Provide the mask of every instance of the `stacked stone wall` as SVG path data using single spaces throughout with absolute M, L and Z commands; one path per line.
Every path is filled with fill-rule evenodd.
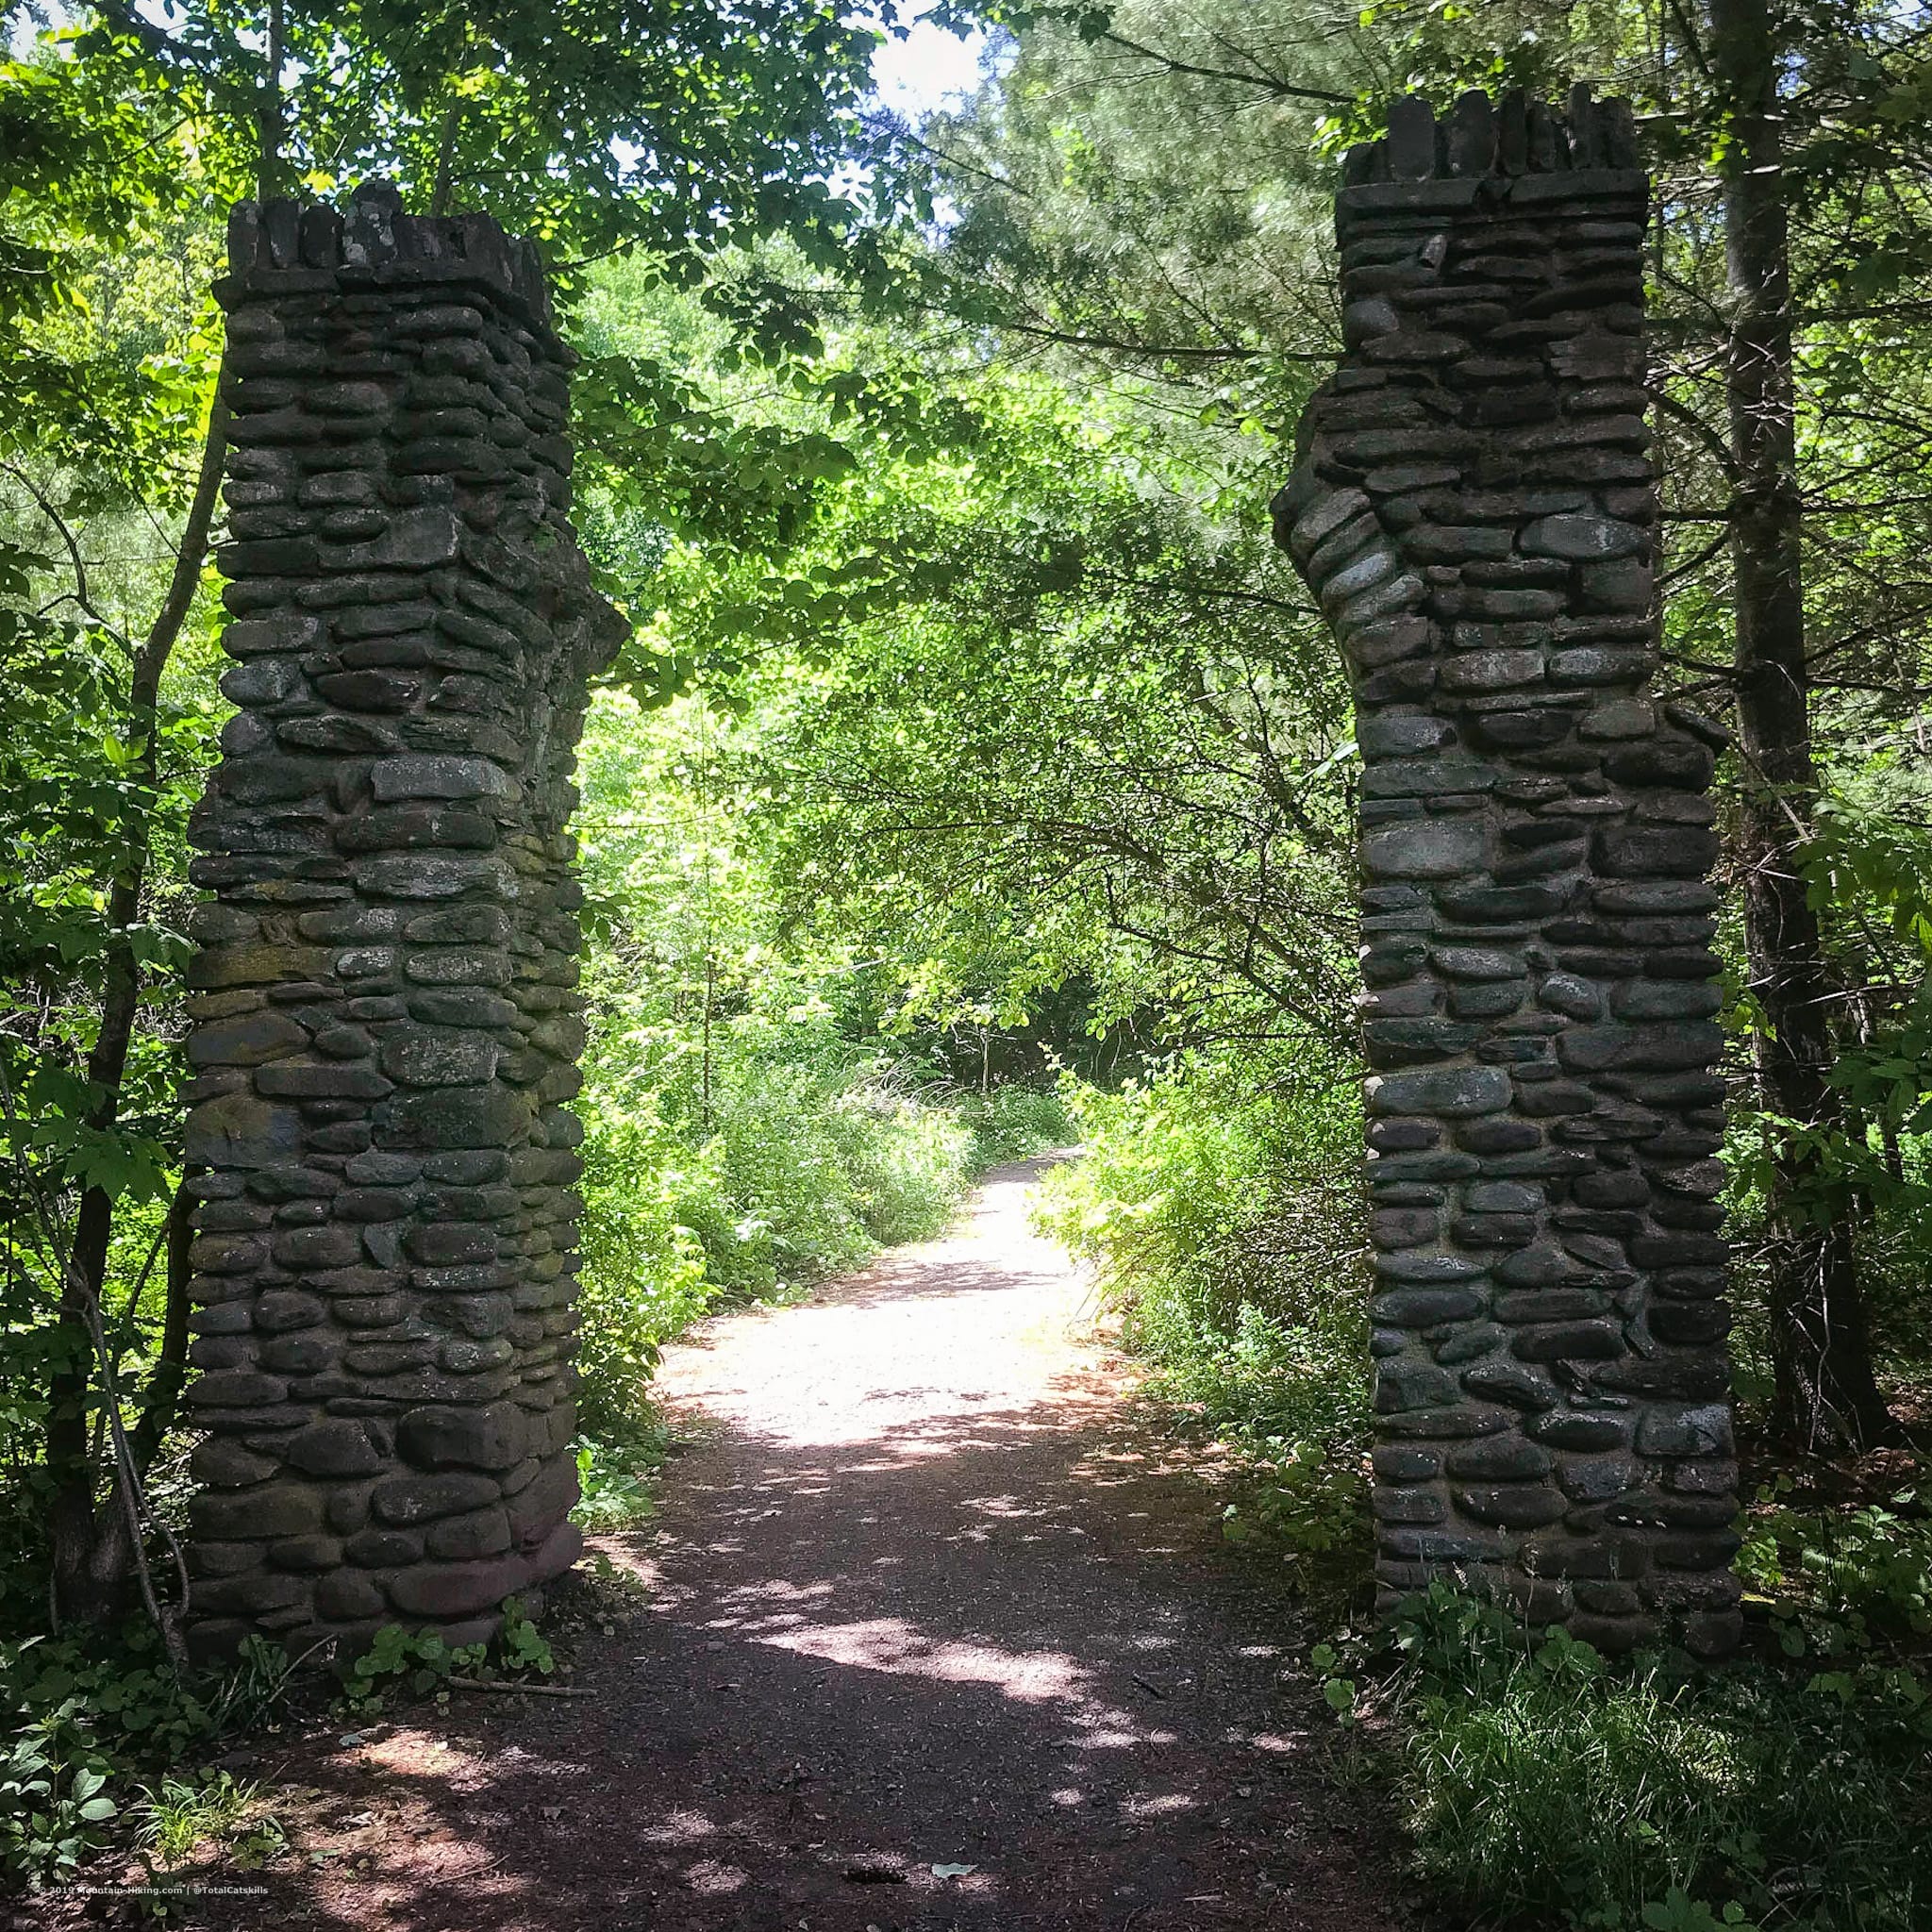
M 456 1641 L 483 1634 L 506 1595 L 537 1588 L 575 1560 L 572 1366 L 580 1127 L 569 1111 L 583 1038 L 570 779 L 591 677 L 624 630 L 593 591 L 569 523 L 568 352 L 553 335 L 537 258 L 487 219 L 412 220 L 378 184 L 341 213 L 280 201 L 238 208 L 231 223 L 224 398 L 230 408 L 224 691 L 238 706 L 193 828 L 192 879 L 213 895 L 194 915 L 188 1163 L 197 1205 L 192 1253 L 192 1418 L 208 1432 L 193 1457 L 193 1639 L 212 1654 L 258 1630 L 302 1649 L 331 1636 L 351 1650 L 385 1622 L 441 1627 Z
M 1346 355 L 1301 421 L 1295 475 L 1274 502 L 1277 529 L 1338 635 L 1353 675 L 1362 763 L 1359 856 L 1375 1363 L 1377 1573 L 1384 1607 L 1440 1572 L 1507 1591 L 1527 1614 L 1619 1650 L 1671 1633 L 1711 1654 L 1736 1641 L 1736 1502 L 1717 1154 L 1723 1124 L 1709 783 L 1724 733 L 1690 710 L 1655 700 L 1657 500 L 1645 417 L 1641 250 L 1649 194 L 1626 108 L 1576 92 L 1564 110 L 1470 94 L 1440 122 L 1420 100 L 1396 102 L 1386 139 L 1352 154 L 1337 206 Z

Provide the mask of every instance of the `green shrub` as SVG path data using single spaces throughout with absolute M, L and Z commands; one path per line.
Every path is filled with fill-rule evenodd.
M 5 1758 L 0 1760 L 0 1872 L 14 1883 L 36 1887 L 67 1875 L 97 1840 L 99 1828 L 116 1816 L 120 1807 L 106 1790 L 115 1767 L 94 1742 L 81 1715 L 81 1699 L 71 1697 L 53 1709 L 33 1717 L 13 1731 Z
M 288 1847 L 286 1834 L 258 1785 L 236 1780 L 229 1772 L 208 1769 L 192 1775 L 168 1774 L 142 1790 L 138 1846 L 144 1862 L 155 1876 L 164 1876 L 188 1861 L 208 1840 L 220 1840 L 226 1863 L 235 1871 L 253 1871 Z
M 831 1105 L 833 1141 L 858 1221 L 873 1242 L 888 1245 L 927 1238 L 945 1228 L 970 1186 L 974 1169 L 974 1137 L 971 1127 L 950 1109 L 870 1078 L 846 1089 Z
M 1353 1070 L 1307 1047 L 1275 1059 L 1202 1053 L 1113 1093 L 1069 1082 L 1066 1095 L 1085 1157 L 1051 1174 L 1038 1216 L 1041 1227 L 1096 1263 L 1102 1291 L 1123 1316 L 1123 1341 L 1156 1365 L 1151 1392 L 1191 1412 L 1236 1449 L 1242 1472 L 1224 1519 L 1231 1541 L 1273 1549 L 1338 1584 L 1351 1578 L 1365 1552 L 1369 1395 L 1366 1301 L 1358 1195 L 1359 1120 Z
M 1078 1130 L 1065 1096 L 1058 1091 L 1015 1083 L 994 1087 L 987 1095 L 963 1091 L 955 1104 L 958 1114 L 974 1134 L 974 1165 L 983 1168 L 1064 1147 L 1076 1141 Z
M 759 1014 L 741 1015 L 715 1034 L 708 1079 L 651 1031 L 610 1026 L 597 1041 L 579 1110 L 586 1121 L 580 1408 L 587 1438 L 611 1445 L 649 1439 L 648 1388 L 665 1343 L 712 1309 L 788 1292 L 866 1261 L 882 1245 L 925 1238 L 944 1228 L 982 1164 L 989 1137 L 999 1147 L 1030 1145 L 1043 1130 L 1064 1139 L 1064 1117 L 1056 1101 L 944 1100 L 887 1057 L 841 1039 L 821 1015 L 777 1020 Z
M 1864 1661 L 1826 1674 L 1789 1674 L 1753 1663 L 1707 1674 L 1653 1655 L 1616 1664 L 1559 1631 L 1541 1638 L 1521 1632 L 1502 1612 L 1440 1584 L 1402 1607 L 1391 1640 L 1399 1664 L 1379 1693 L 1398 1730 L 1397 1789 L 1424 1874 L 1484 1924 L 1606 1932 L 1686 1932 L 1728 1925 L 1781 1932 L 1920 1932 L 1932 1913 L 1932 1881 L 1923 1853 L 1932 1816 L 1932 1700 L 1912 1672 Z M 1354 1685 L 1338 1678 L 1333 1702 L 1352 1707 Z
M 1772 1614 L 1787 1655 L 1860 1653 L 1878 1641 L 1911 1643 L 1932 1636 L 1932 1530 L 1910 1490 L 1891 1497 L 1890 1507 L 1871 1502 L 1853 1508 L 1799 1510 L 1784 1503 L 1794 1488 L 1790 1476 L 1780 1476 L 1758 1494 L 1737 1566 L 1745 1582 L 1772 1597 Z
M 647 1413 L 647 1390 L 665 1341 L 704 1313 L 716 1291 L 707 1279 L 707 1251 L 682 1217 L 694 1189 L 693 1174 L 709 1177 L 706 1158 L 684 1147 L 646 1099 L 626 1109 L 600 1106 L 586 1141 L 583 1195 L 579 1415 L 586 1431 L 604 1439 L 622 1440 Z
M 1350 1070 L 1322 1063 L 1311 1051 L 1283 1066 L 1202 1055 L 1112 1093 L 1070 1082 L 1066 1095 L 1085 1155 L 1050 1174 L 1038 1218 L 1043 1229 L 1096 1263 L 1102 1291 L 1123 1315 L 1124 1340 L 1159 1367 L 1158 1391 L 1257 1444 L 1311 1442 L 1332 1451 L 1358 1450 L 1366 1441 L 1368 1413 L 1366 1291 L 1358 1195 L 1359 1116 Z
M 367 1651 L 351 1662 L 343 1675 L 343 1702 L 351 1714 L 361 1719 L 379 1715 L 393 1697 L 445 1695 L 452 1677 L 495 1677 L 499 1673 L 550 1674 L 556 1664 L 548 1642 L 526 1615 L 520 1598 L 513 1594 L 503 1601 L 501 1625 L 492 1641 L 452 1648 L 437 1632 L 389 1624 L 376 1631 Z
M 580 1437 L 575 1445 L 580 1497 L 571 1512 L 572 1521 L 588 1531 L 616 1531 L 636 1527 L 656 1513 L 650 1480 L 662 1459 L 668 1431 L 648 1422 L 629 1424 L 621 1441 L 603 1441 L 591 1437 Z

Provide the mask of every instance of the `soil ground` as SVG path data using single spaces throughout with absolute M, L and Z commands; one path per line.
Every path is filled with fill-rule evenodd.
M 1087 1284 L 1025 1222 L 1037 1160 L 994 1170 L 949 1237 L 896 1251 L 799 1305 L 716 1319 L 668 1353 L 658 1386 L 691 1444 L 666 1468 L 660 1516 L 646 1533 L 601 1541 L 649 1582 L 646 1609 L 578 1646 L 575 1696 L 468 1695 L 439 1715 L 316 1735 L 263 1756 L 250 1774 L 296 1787 L 291 1855 L 220 1882 L 263 1890 L 184 1903 L 192 1925 L 441 1932 L 1166 1932 L 1225 1927 L 1363 1932 L 1408 1923 L 1393 1848 L 1367 1805 L 1324 1774 L 1334 1731 L 1298 1659 L 1308 1641 L 1275 1570 L 1227 1553 L 1218 1532 L 1219 1498 L 1130 1395 L 1131 1374 L 1096 1329 Z

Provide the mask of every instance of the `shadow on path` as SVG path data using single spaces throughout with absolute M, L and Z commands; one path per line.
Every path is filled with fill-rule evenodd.
M 1086 1284 L 1024 1222 L 1035 1161 L 995 1171 L 952 1235 L 891 1256 L 800 1307 L 720 1319 L 667 1356 L 659 1389 L 696 1438 L 667 1473 L 664 1513 L 653 1535 L 608 1541 L 651 1578 L 652 1609 L 618 1639 L 591 1646 L 575 1679 L 589 1698 L 472 1697 L 442 1728 L 401 1723 L 305 1763 L 341 1855 L 266 1876 L 267 1897 L 206 1904 L 207 1924 L 458 1931 L 638 1932 L 1041 1932 L 1232 1926 L 1359 1932 L 1401 1924 L 1386 1854 L 1313 1763 L 1328 1732 L 1307 1681 L 1281 1681 L 1301 1639 L 1291 1607 L 1220 1548 L 1212 1496 L 1123 1409 L 1124 1371 L 1091 1337 Z

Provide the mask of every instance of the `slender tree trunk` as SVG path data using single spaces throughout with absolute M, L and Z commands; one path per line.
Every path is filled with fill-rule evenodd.
M 263 77 L 256 116 L 258 149 L 258 200 L 267 202 L 277 191 L 281 170 L 281 153 L 286 131 L 281 79 L 286 58 L 286 25 L 283 0 L 269 0 Z
M 702 1019 L 701 1080 L 701 1131 L 707 1135 L 710 1134 L 712 1123 L 712 1090 L 713 1073 L 712 1021 L 716 976 L 715 958 L 708 952 L 705 969 L 705 986 Z
M 1815 792 L 1803 589 L 1803 502 L 1798 490 L 1789 240 L 1777 77 L 1779 52 L 1768 0 L 1710 0 L 1711 66 L 1730 119 L 1724 197 L 1733 321 L 1726 365 L 1732 443 L 1740 478 L 1732 510 L 1731 543 L 1736 606 L 1736 682 L 1743 791 L 1740 827 L 1745 872 L 1744 915 L 1750 985 L 1763 1020 L 1756 1043 L 1763 1104 L 1770 1113 L 1832 1135 L 1844 1126 L 1837 1094 L 1825 1079 L 1833 1058 L 1832 991 L 1819 925 L 1798 870 L 1798 845 L 1810 821 Z M 1780 1156 L 1772 1232 L 1771 1324 L 1777 1432 L 1796 1445 L 1823 1449 L 1871 1442 L 1891 1424 L 1874 1380 L 1855 1253 L 1853 1203 L 1811 1148 L 1795 1145 Z
M 94 1186 L 83 1193 L 57 1315 L 64 1354 L 50 1381 L 45 1460 L 53 1488 L 48 1515 L 56 1600 L 63 1615 L 91 1621 L 114 1612 L 125 1597 L 132 1557 L 118 1508 L 97 1508 L 96 1475 L 89 1442 L 89 1398 L 95 1382 L 93 1323 L 105 1282 L 114 1218 L 113 1198 Z M 145 741 L 139 779 L 151 800 L 158 782 L 158 692 L 162 675 L 192 604 L 207 549 L 225 458 L 227 417 L 218 383 L 199 473 L 166 597 L 150 633 L 135 657 L 129 687 L 130 725 Z M 147 823 L 137 825 L 108 897 L 101 1023 L 86 1071 L 96 1098 L 87 1124 L 97 1132 L 111 1132 L 119 1122 L 122 1093 L 142 983 L 131 932 L 139 915 L 151 851 Z
M 461 101 L 452 85 L 451 96 L 446 106 L 440 139 L 429 212 L 431 217 L 440 218 L 447 216 L 454 188 L 454 165 L 456 145 L 461 121 Z
M 141 1413 L 130 1437 L 137 1476 L 144 1481 L 176 1412 L 188 1377 L 189 1252 L 192 1237 L 191 1215 L 193 1204 L 185 1178 L 171 1203 L 165 1229 L 164 1280 L 165 1297 L 161 1333 L 155 1364 L 142 1397 Z

